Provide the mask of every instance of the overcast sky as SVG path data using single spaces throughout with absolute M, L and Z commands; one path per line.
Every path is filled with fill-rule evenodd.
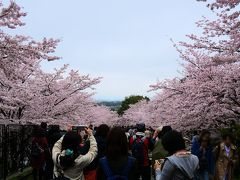
M 176 51 L 173 47 L 170 38 L 175 41 L 186 40 L 185 35 L 199 32 L 194 23 L 203 15 L 207 16 L 211 15 L 205 4 L 197 2 L 193 0 L 120 0 L 28 0 L 17 0 L 18 4 L 24 7 L 24 11 L 29 15 L 22 20 L 27 23 L 25 27 L 16 30 L 16 33 L 28 35 L 38 40 L 44 37 L 60 38 L 62 40 L 57 50 L 57 55 L 63 57 L 60 61 L 43 64 L 43 68 L 47 71 L 51 71 L 54 67 L 59 67 L 64 64 L 70 64 L 70 67 L 76 69 L 85 74 L 89 74 L 95 77 L 100 76 L 104 77 L 100 85 L 96 87 L 97 93 L 94 99 L 101 100 L 120 100 L 129 95 L 136 94 L 153 96 L 147 92 L 150 84 L 154 84 L 158 80 L 179 76 L 179 71 L 181 71 L 180 60 Z

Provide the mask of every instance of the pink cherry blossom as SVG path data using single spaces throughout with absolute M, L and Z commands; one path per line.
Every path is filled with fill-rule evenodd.
M 100 82 L 101 77 L 93 78 L 88 75 L 83 75 L 75 70 L 68 70 L 68 64 L 52 73 L 43 72 L 40 66 L 40 62 L 48 63 L 50 61 L 59 59 L 59 57 L 54 55 L 59 40 L 50 39 L 44 38 L 40 43 L 27 36 L 22 35 L 12 36 L 8 35 L 1 28 L 0 33 L 0 115 L 1 123 L 37 123 L 45 121 L 51 124 L 59 124 L 65 126 L 69 124 L 78 124 L 80 120 L 84 120 L 84 124 L 90 122 L 97 123 L 114 121 L 116 117 L 110 110 L 104 107 L 100 107 L 95 104 L 91 98 L 94 93 L 94 86 Z M 0 27 L 16 28 L 25 24 L 20 19 L 27 14 L 20 11 L 22 9 L 12 1 L 7 9 L 0 3 Z M 88 119 L 89 115 L 93 118 Z
M 151 86 L 151 90 L 156 91 L 156 95 L 148 104 L 140 103 L 134 106 L 126 112 L 125 116 L 135 122 L 143 119 L 146 124 L 163 125 L 170 125 L 177 129 L 185 131 L 193 129 L 204 129 L 202 128 L 214 129 L 227 126 L 233 122 L 239 121 L 240 117 L 240 33 L 239 29 L 240 25 L 240 21 L 239 17 L 240 13 L 238 7 L 240 0 L 216 0 L 213 2 L 209 2 L 208 6 L 216 16 L 216 19 L 210 20 L 205 17 L 196 23 L 198 27 L 202 29 L 202 36 L 191 34 L 186 36 L 191 40 L 187 42 L 173 43 L 179 53 L 183 63 L 183 71 L 181 77 L 163 81 Z

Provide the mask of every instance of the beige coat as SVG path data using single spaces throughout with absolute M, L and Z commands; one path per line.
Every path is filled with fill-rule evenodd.
M 234 165 L 236 165 L 238 157 L 237 156 L 237 151 L 235 146 L 233 145 L 231 145 L 231 148 L 229 158 L 227 155 L 224 147 L 224 143 L 221 143 L 220 146 L 216 147 L 215 150 L 214 149 L 217 159 L 216 163 L 215 178 L 213 179 L 218 180 L 223 180 L 227 172 L 228 172 L 228 180 L 232 180 L 233 179 L 233 175 Z M 228 163 L 231 161 L 234 163 L 232 164 Z
M 90 142 L 90 147 L 89 152 L 85 155 L 79 155 L 75 160 L 75 165 L 72 167 L 68 169 L 63 171 L 59 163 L 60 162 L 59 159 L 60 158 L 59 154 L 64 156 L 65 152 L 63 151 L 62 150 L 62 143 L 63 137 L 55 143 L 55 144 L 52 151 L 52 156 L 54 163 L 54 175 L 57 177 L 59 177 L 62 172 L 63 175 L 71 180 L 84 180 L 83 169 L 91 163 L 97 155 L 97 144 L 95 139 L 93 135 L 92 134 L 89 138 Z

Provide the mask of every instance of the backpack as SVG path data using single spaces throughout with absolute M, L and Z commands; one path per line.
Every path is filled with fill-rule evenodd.
M 144 138 L 138 137 L 137 136 L 133 142 L 132 149 L 132 155 L 135 159 L 136 158 L 137 161 L 139 165 L 143 166 L 144 162 Z
M 100 164 L 107 179 L 108 180 L 128 180 L 129 173 L 132 169 L 133 166 L 135 162 L 135 159 L 131 157 L 128 157 L 127 165 L 126 165 L 121 174 L 114 174 L 111 169 L 109 165 L 108 161 L 106 157 L 102 157 L 104 158 L 100 159 Z
M 31 151 L 31 156 L 36 159 L 37 158 L 39 158 L 44 151 L 39 145 L 37 142 L 35 142 L 32 144 Z

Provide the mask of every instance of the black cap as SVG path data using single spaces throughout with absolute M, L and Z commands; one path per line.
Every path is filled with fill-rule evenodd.
M 140 123 L 136 125 L 137 131 L 140 132 L 144 132 L 146 130 L 145 125 L 144 123 Z

